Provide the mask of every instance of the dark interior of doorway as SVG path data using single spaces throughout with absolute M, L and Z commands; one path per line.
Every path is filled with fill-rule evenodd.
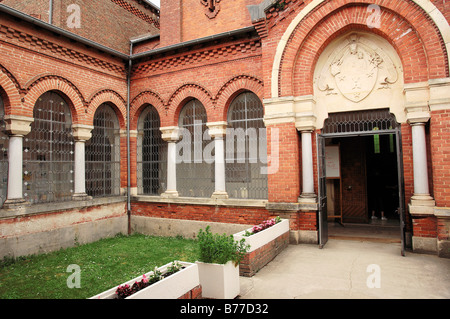
M 395 134 L 376 134 L 372 135 L 332 138 L 326 140 L 326 145 L 339 145 L 341 165 L 341 179 L 338 183 L 336 180 L 331 181 L 334 194 L 333 199 L 334 212 L 329 212 L 329 215 L 337 216 L 336 209 L 341 210 L 342 218 L 328 218 L 329 237 L 340 239 L 358 239 L 379 240 L 393 242 L 400 242 L 400 218 L 397 210 L 399 205 L 397 153 Z

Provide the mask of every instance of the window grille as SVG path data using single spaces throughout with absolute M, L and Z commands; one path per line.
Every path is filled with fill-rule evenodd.
M 31 125 L 31 132 L 24 139 L 23 166 L 23 190 L 24 198 L 31 203 L 61 202 L 71 200 L 74 187 L 74 140 L 72 132 L 72 123 L 70 109 L 66 102 L 61 96 L 54 92 L 47 92 L 39 98 L 34 108 L 34 121 Z
M 138 194 L 151 195 L 159 195 L 166 191 L 167 167 L 167 143 L 161 138 L 160 123 L 160 118 L 158 112 L 153 106 L 149 105 L 145 109 L 139 118 L 138 127 L 137 154 L 137 174 Z
M 396 130 L 399 126 L 394 115 L 390 113 L 388 109 L 378 109 L 376 110 L 359 111 L 338 113 L 331 113 L 325 123 L 321 134 L 325 134 L 368 133 L 375 131 L 379 132 Z
M 231 104 L 228 113 L 228 125 L 226 139 L 226 186 L 228 194 L 230 198 L 235 198 L 268 199 L 268 183 L 266 174 L 262 174 L 261 169 L 263 166 L 267 166 L 267 142 L 266 131 L 263 120 L 264 112 L 262 104 L 258 97 L 253 93 L 249 92 L 245 92 L 236 97 Z
M 117 117 L 113 109 L 107 104 L 102 104 L 97 110 L 94 117 L 94 127 L 91 139 L 86 142 L 86 152 L 85 156 L 86 162 L 86 191 L 88 195 L 95 197 L 102 197 L 120 195 L 120 131 Z
M 6 128 L 6 124 L 4 120 L 4 107 L 2 98 L 0 96 L 0 208 L 5 201 L 7 197 L 7 192 L 8 170 L 8 155 L 9 137 L 5 130 Z
M 210 138 L 207 132 L 207 115 L 204 106 L 197 100 L 190 100 L 183 108 L 180 114 L 179 121 L 181 139 L 177 144 L 177 190 L 180 196 L 189 197 L 211 197 L 214 190 L 214 169 L 213 160 L 209 157 L 205 158 L 203 152 L 206 146 L 210 143 L 215 143 Z

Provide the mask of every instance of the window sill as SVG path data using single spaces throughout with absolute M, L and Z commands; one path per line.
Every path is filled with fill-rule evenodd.
M 30 204 L 32 205 L 26 203 L 13 208 L 4 208 L 0 209 L 0 219 L 14 218 L 40 214 L 64 211 L 65 210 L 78 209 L 95 206 L 105 205 L 123 202 L 126 202 L 126 196 L 115 196 L 113 197 L 95 198 L 87 200 L 75 200 L 64 202 L 58 202 L 35 204 Z
M 174 197 L 166 198 L 158 196 L 140 195 L 136 195 L 131 198 L 132 202 L 146 202 L 150 203 L 173 204 L 203 205 L 212 206 L 239 207 L 252 207 L 265 208 L 268 201 L 266 200 L 244 199 L 230 199 L 208 198 L 202 198 L 180 197 Z

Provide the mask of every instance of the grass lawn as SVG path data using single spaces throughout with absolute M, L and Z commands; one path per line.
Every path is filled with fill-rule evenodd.
M 197 261 L 197 241 L 180 238 L 170 238 L 147 236 L 139 234 L 134 234 L 130 236 L 120 236 L 47 254 L 19 258 L 14 261 L 8 260 L 0 261 L 0 299 L 85 299 L 152 270 L 157 266 L 161 266 L 176 260 L 191 262 Z M 80 288 L 68 288 L 67 280 L 74 272 L 67 272 L 68 265 L 79 265 L 81 271 Z

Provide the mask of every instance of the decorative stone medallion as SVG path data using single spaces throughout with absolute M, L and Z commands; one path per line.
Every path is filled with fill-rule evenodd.
M 374 45 L 367 40 L 356 34 L 352 34 L 331 55 L 321 72 L 318 81 L 318 89 L 329 95 L 334 95 L 341 94 L 350 101 L 357 103 L 363 100 L 371 94 L 375 88 L 379 90 L 383 89 L 387 89 L 398 80 L 398 73 L 395 66 L 390 58 L 384 53 L 382 49 L 374 47 Z

